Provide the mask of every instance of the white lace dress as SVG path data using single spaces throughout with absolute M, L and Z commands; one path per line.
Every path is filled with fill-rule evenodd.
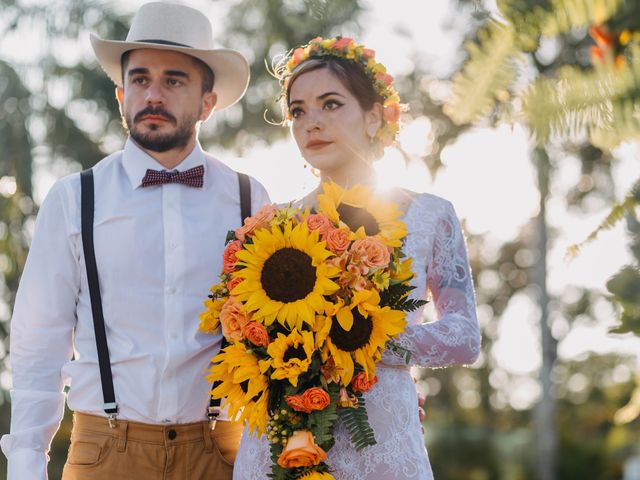
M 430 194 L 420 194 L 414 198 L 408 208 L 404 219 L 408 228 L 405 249 L 406 254 L 412 257 L 415 277 L 412 283 L 417 287 L 412 293 L 413 298 L 426 298 L 429 289 L 437 316 L 436 322 L 423 323 L 423 310 L 414 312 L 407 317 L 409 327 L 397 342 L 412 352 L 411 365 L 423 367 L 442 367 L 457 364 L 472 364 L 480 352 L 480 334 L 476 315 L 474 293 L 464 238 L 454 209 L 448 201 Z M 427 480 L 433 478 L 419 419 L 416 389 L 411 375 L 403 359 L 387 350 L 377 370 L 378 382 L 365 397 L 369 421 L 375 433 L 377 444 L 358 452 L 352 448 L 346 428 L 338 421 L 335 431 L 336 444 L 328 453 L 327 463 L 331 466 L 333 476 L 338 480 L 397 480 L 412 479 Z M 271 460 L 267 439 L 248 436 L 246 428 L 234 466 L 234 480 L 265 480 L 270 470 Z

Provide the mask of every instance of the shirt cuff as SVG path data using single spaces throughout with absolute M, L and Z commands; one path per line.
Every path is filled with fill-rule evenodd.
M 7 456 L 7 480 L 47 480 L 47 465 L 49 458 L 47 454 L 43 452 L 35 450 L 21 448 L 19 449 L 13 449 Z M 0 442 L 6 455 L 5 446 L 7 436 L 6 434 Z

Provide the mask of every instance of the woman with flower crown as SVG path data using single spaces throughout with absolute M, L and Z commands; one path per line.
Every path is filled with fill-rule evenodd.
M 276 69 L 282 88 L 282 107 L 296 142 L 305 160 L 320 172 L 321 180 L 330 184 L 299 201 L 296 206 L 339 210 L 341 219 L 365 227 L 368 235 L 393 224 L 394 208 L 401 208 L 407 229 L 403 252 L 412 259 L 413 281 L 412 298 L 423 299 L 429 293 L 435 308 L 437 322 L 423 323 L 423 308 L 407 314 L 407 329 L 394 341 L 400 348 L 385 350 L 376 370 L 377 382 L 365 395 L 368 418 L 377 443 L 356 452 L 345 427 L 339 420 L 334 430 L 335 444 L 327 453 L 332 477 L 339 480 L 433 479 L 432 473 L 422 434 L 417 405 L 417 394 L 409 366 L 432 368 L 474 363 L 480 351 L 480 335 L 475 309 L 474 293 L 464 238 L 453 207 L 448 201 L 430 194 L 420 194 L 400 189 L 370 194 L 375 181 L 372 163 L 396 140 L 402 108 L 391 76 L 383 65 L 376 61 L 374 52 L 348 38 L 316 38 L 305 46 L 293 50 Z M 251 480 L 265 479 L 271 471 L 272 461 L 267 437 L 252 436 L 245 430 L 235 464 L 234 479 Z M 354 321 L 345 350 L 354 351 L 369 341 L 374 332 Z M 392 230 L 380 232 L 391 238 L 405 234 Z M 301 478 L 332 478 L 320 473 L 312 473 Z M 410 352 L 409 365 L 399 351 Z

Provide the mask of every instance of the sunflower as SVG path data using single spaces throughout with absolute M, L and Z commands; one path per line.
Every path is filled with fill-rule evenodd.
M 355 233 L 354 238 L 362 238 L 366 236 L 373 236 L 386 245 L 392 247 L 402 247 L 402 240 L 407 234 L 406 226 L 401 219 L 403 213 L 397 205 L 380 199 L 374 193 L 371 188 L 359 185 L 347 190 L 333 182 L 322 184 L 324 193 L 318 195 L 318 209 L 338 225 L 341 221 Z
M 298 480 L 335 480 L 334 476 L 327 472 L 322 472 L 313 470 L 306 473 L 299 477 L 298 476 Z
M 268 416 L 267 410 L 268 400 L 268 378 L 261 373 L 257 357 L 240 342 L 236 342 L 224 348 L 222 352 L 212 359 L 213 365 L 207 380 L 211 382 L 220 381 L 219 385 L 210 392 L 213 398 L 226 398 L 225 402 L 228 406 L 229 417 L 240 422 L 247 421 L 250 431 L 257 430 L 260 436 L 266 431 Z
M 227 298 L 208 298 L 204 303 L 206 310 L 199 315 L 200 320 L 199 329 L 207 333 L 217 333 L 219 325 L 220 314 L 222 307 L 226 302 Z
M 299 375 L 307 371 L 311 363 L 311 358 L 315 350 L 315 342 L 313 333 L 309 331 L 301 331 L 294 330 L 287 335 L 279 333 L 276 339 L 270 343 L 266 350 L 270 358 L 266 360 L 259 360 L 261 373 L 265 372 L 270 368 L 274 369 L 270 377 L 277 380 L 288 379 L 293 386 L 297 386 Z
M 379 297 L 377 291 L 370 291 L 371 297 L 357 304 L 339 305 L 335 316 L 318 317 L 315 328 L 318 344 L 324 340 L 322 351 L 323 362 L 331 356 L 339 373 L 341 384 L 347 387 L 353 376 L 356 362 L 361 365 L 368 376 L 373 376 L 375 372 L 375 364 L 380 358 L 386 342 L 394 336 L 402 332 L 406 326 L 405 313 L 401 311 L 379 306 Z M 348 316 L 352 317 L 349 330 L 343 328 L 346 319 L 348 324 Z M 338 314 L 342 318 L 342 322 L 338 320 Z
M 270 326 L 275 320 L 291 329 L 296 328 L 301 329 L 304 322 L 312 324 L 316 314 L 324 311 L 327 305 L 324 296 L 333 294 L 339 287 L 332 279 L 340 272 L 337 268 L 329 265 L 324 261 L 333 254 L 325 248 L 325 242 L 319 240 L 319 232 L 310 232 L 306 224 L 302 223 L 294 227 L 288 222 L 283 228 L 275 225 L 270 229 L 262 229 L 255 232 L 252 243 L 245 244 L 244 249 L 236 253 L 237 264 L 242 267 L 234 276 L 245 279 L 241 283 L 234 287 L 231 293 L 245 304 L 245 309 L 253 314 L 253 319 Z

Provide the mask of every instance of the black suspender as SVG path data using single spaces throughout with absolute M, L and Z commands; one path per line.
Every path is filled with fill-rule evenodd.
M 238 172 L 241 213 L 241 226 L 243 223 L 245 218 L 251 216 L 251 191 L 250 180 L 248 176 Z M 216 399 L 210 397 L 209 405 L 207 411 L 207 416 L 210 422 L 210 427 L 213 431 L 215 427 L 217 418 L 219 416 L 221 409 L 221 399 Z M 222 338 L 220 350 L 226 347 L 228 343 L 223 335 Z M 212 384 L 211 390 L 213 390 L 222 383 L 218 381 Z
M 86 268 L 97 349 L 104 404 L 103 408 L 108 417 L 110 427 L 115 427 L 114 421 L 118 412 L 118 408 L 115 398 L 109 354 L 106 335 L 96 261 L 95 256 L 93 237 L 94 207 L 94 183 L 92 169 L 81 172 L 81 221 L 82 239 Z
M 95 334 L 103 396 L 103 407 L 112 428 L 116 427 L 115 422 L 118 412 L 118 408 L 115 396 L 102 305 L 94 247 L 93 236 L 94 210 L 95 208 L 93 170 L 89 169 L 81 172 L 81 223 L 82 239 Z M 250 181 L 247 175 L 238 173 L 239 188 L 240 192 L 241 225 L 245 218 L 251 215 L 251 196 Z M 213 428 L 220 411 L 220 399 L 210 399 L 207 415 Z M 223 336 L 221 349 L 227 345 Z

